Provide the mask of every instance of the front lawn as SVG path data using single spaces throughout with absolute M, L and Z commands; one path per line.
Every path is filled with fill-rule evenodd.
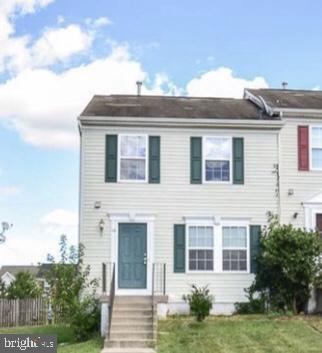
M 201 324 L 194 322 L 192 318 L 174 318 L 159 322 L 158 353 L 274 353 L 322 353 L 322 330 L 322 318 L 307 318 L 303 317 L 285 318 L 271 318 L 264 316 L 234 316 L 232 317 L 211 317 Z
M 322 353 L 322 317 L 274 317 L 262 316 L 233 316 L 231 317 L 212 317 L 200 324 L 195 322 L 192 318 L 182 317 L 170 318 L 164 321 L 160 321 L 158 325 L 158 353 Z M 58 353 L 100 353 L 103 345 L 102 339 L 98 337 L 86 342 L 74 343 L 72 332 L 68 326 L 53 325 L 42 327 L 26 327 L 7 329 L 0 329 L 0 333 L 58 334 Z

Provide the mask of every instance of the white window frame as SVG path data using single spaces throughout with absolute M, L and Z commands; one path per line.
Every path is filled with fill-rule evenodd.
M 223 221 L 221 225 L 221 240 L 220 238 L 221 246 L 221 252 L 220 256 L 221 264 L 221 272 L 227 274 L 237 274 L 250 273 L 250 228 L 249 221 L 231 220 L 229 221 Z M 223 245 L 223 228 L 225 227 L 242 227 L 246 228 L 246 249 L 247 253 L 246 258 L 246 270 L 232 270 L 234 271 L 227 270 L 223 270 L 223 251 L 226 250 L 245 250 L 245 248 L 224 248 Z
M 318 128 L 322 129 L 322 125 L 320 124 L 316 124 L 314 125 L 310 125 L 309 130 L 309 154 L 310 170 L 315 171 L 322 171 L 322 167 L 320 168 L 314 168 L 313 165 L 313 150 L 314 148 L 322 150 L 322 141 L 320 146 L 313 146 L 313 130 L 314 128 Z
M 223 135 L 208 135 L 202 137 L 202 175 L 203 183 L 210 184 L 232 184 L 232 174 L 233 170 L 232 167 L 232 138 L 231 136 Z M 206 180 L 206 152 L 205 154 L 206 148 L 206 140 L 209 138 L 224 138 L 229 140 L 230 151 L 229 168 L 229 181 L 224 181 Z M 215 160 L 222 161 L 227 161 L 227 159 L 221 159 L 219 158 Z
M 123 134 L 118 134 L 118 149 L 117 174 L 118 182 L 123 183 L 147 183 L 148 181 L 148 169 L 149 153 L 148 136 L 147 134 L 125 133 Z M 125 136 L 139 137 L 143 137 L 145 138 L 145 142 L 146 152 L 145 158 L 135 157 L 136 158 L 130 157 L 124 157 L 124 159 L 140 159 L 145 160 L 145 178 L 144 180 L 122 179 L 121 178 L 121 143 L 122 137 L 127 137 Z
M 191 273 L 213 273 L 215 270 L 215 260 L 214 262 L 215 256 L 215 245 L 214 226 L 212 225 L 192 225 L 190 224 L 187 228 L 188 233 L 186 250 L 187 254 L 187 262 L 188 272 Z M 189 265 L 190 261 L 189 252 L 191 250 L 205 250 L 205 251 L 209 250 L 213 251 L 213 255 L 212 259 L 213 265 L 213 269 L 211 270 L 191 270 Z M 190 236 L 189 232 L 191 227 L 196 227 L 196 228 L 200 227 L 207 228 L 205 227 L 212 228 L 213 247 L 191 247 L 189 244 Z
M 186 231 L 186 245 L 185 249 L 186 261 L 186 273 L 193 275 L 194 274 L 223 274 L 227 275 L 234 274 L 250 274 L 250 218 L 234 218 L 209 215 L 209 216 L 184 216 Z M 189 270 L 189 226 L 208 226 L 213 227 L 213 257 L 214 255 L 213 264 L 214 262 L 213 270 Z M 223 232 L 222 228 L 226 226 L 229 227 L 245 227 L 247 236 L 247 269 L 244 271 L 223 271 L 223 249 L 222 245 L 223 236 Z
M 206 217 L 204 218 L 200 217 L 196 217 L 198 218 L 186 219 L 186 245 L 185 249 L 186 259 L 186 273 L 193 274 L 198 274 L 203 273 L 208 274 L 212 274 L 217 271 L 216 270 L 216 255 L 215 255 L 217 243 L 216 245 L 216 238 L 215 234 L 216 234 L 215 228 L 214 219 L 213 217 Z M 190 251 L 189 242 L 189 228 L 191 227 L 212 227 L 213 231 L 212 233 L 213 235 L 213 270 L 190 270 L 189 267 L 189 249 Z M 196 248 L 190 248 L 193 249 L 198 249 Z

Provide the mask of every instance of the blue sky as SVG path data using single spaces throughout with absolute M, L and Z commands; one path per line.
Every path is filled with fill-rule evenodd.
M 78 180 L 78 139 L 76 118 L 93 94 L 135 93 L 135 80 L 144 79 L 144 93 L 241 97 L 243 87 L 280 87 L 282 81 L 289 81 L 289 88 L 317 89 L 322 87 L 322 24 L 321 19 L 322 3 L 318 1 L 274 1 L 268 2 L 232 0 L 220 1 L 165 1 L 47 0 L 0 0 L 0 7 L 0 176 L 0 221 L 6 220 L 13 223 L 5 245 L 0 245 L 0 264 L 27 264 L 44 260 L 47 252 L 56 253 L 58 239 L 61 233 L 67 233 L 72 243 L 77 240 Z

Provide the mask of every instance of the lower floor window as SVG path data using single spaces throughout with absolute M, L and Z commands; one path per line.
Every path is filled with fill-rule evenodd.
M 247 269 L 247 251 L 245 250 L 223 250 L 223 270 L 226 271 L 246 271 Z
M 229 227 L 222 227 L 223 240 L 223 254 L 222 252 L 223 260 L 223 271 L 247 271 L 247 227 L 242 227 L 231 226 Z
M 189 251 L 188 249 L 189 259 L 189 271 L 213 271 L 214 267 L 214 252 L 213 227 L 207 226 L 188 226 L 188 243 Z

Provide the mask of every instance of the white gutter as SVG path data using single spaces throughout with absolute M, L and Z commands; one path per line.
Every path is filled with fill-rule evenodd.
M 213 119 L 175 118 L 169 118 L 155 117 L 151 118 L 147 117 L 146 118 L 138 117 L 119 117 L 97 116 L 80 116 L 78 119 L 81 126 L 115 126 L 156 127 L 179 128 L 232 128 L 239 127 L 237 128 L 264 129 L 279 129 L 285 124 L 280 120 L 254 119 Z

